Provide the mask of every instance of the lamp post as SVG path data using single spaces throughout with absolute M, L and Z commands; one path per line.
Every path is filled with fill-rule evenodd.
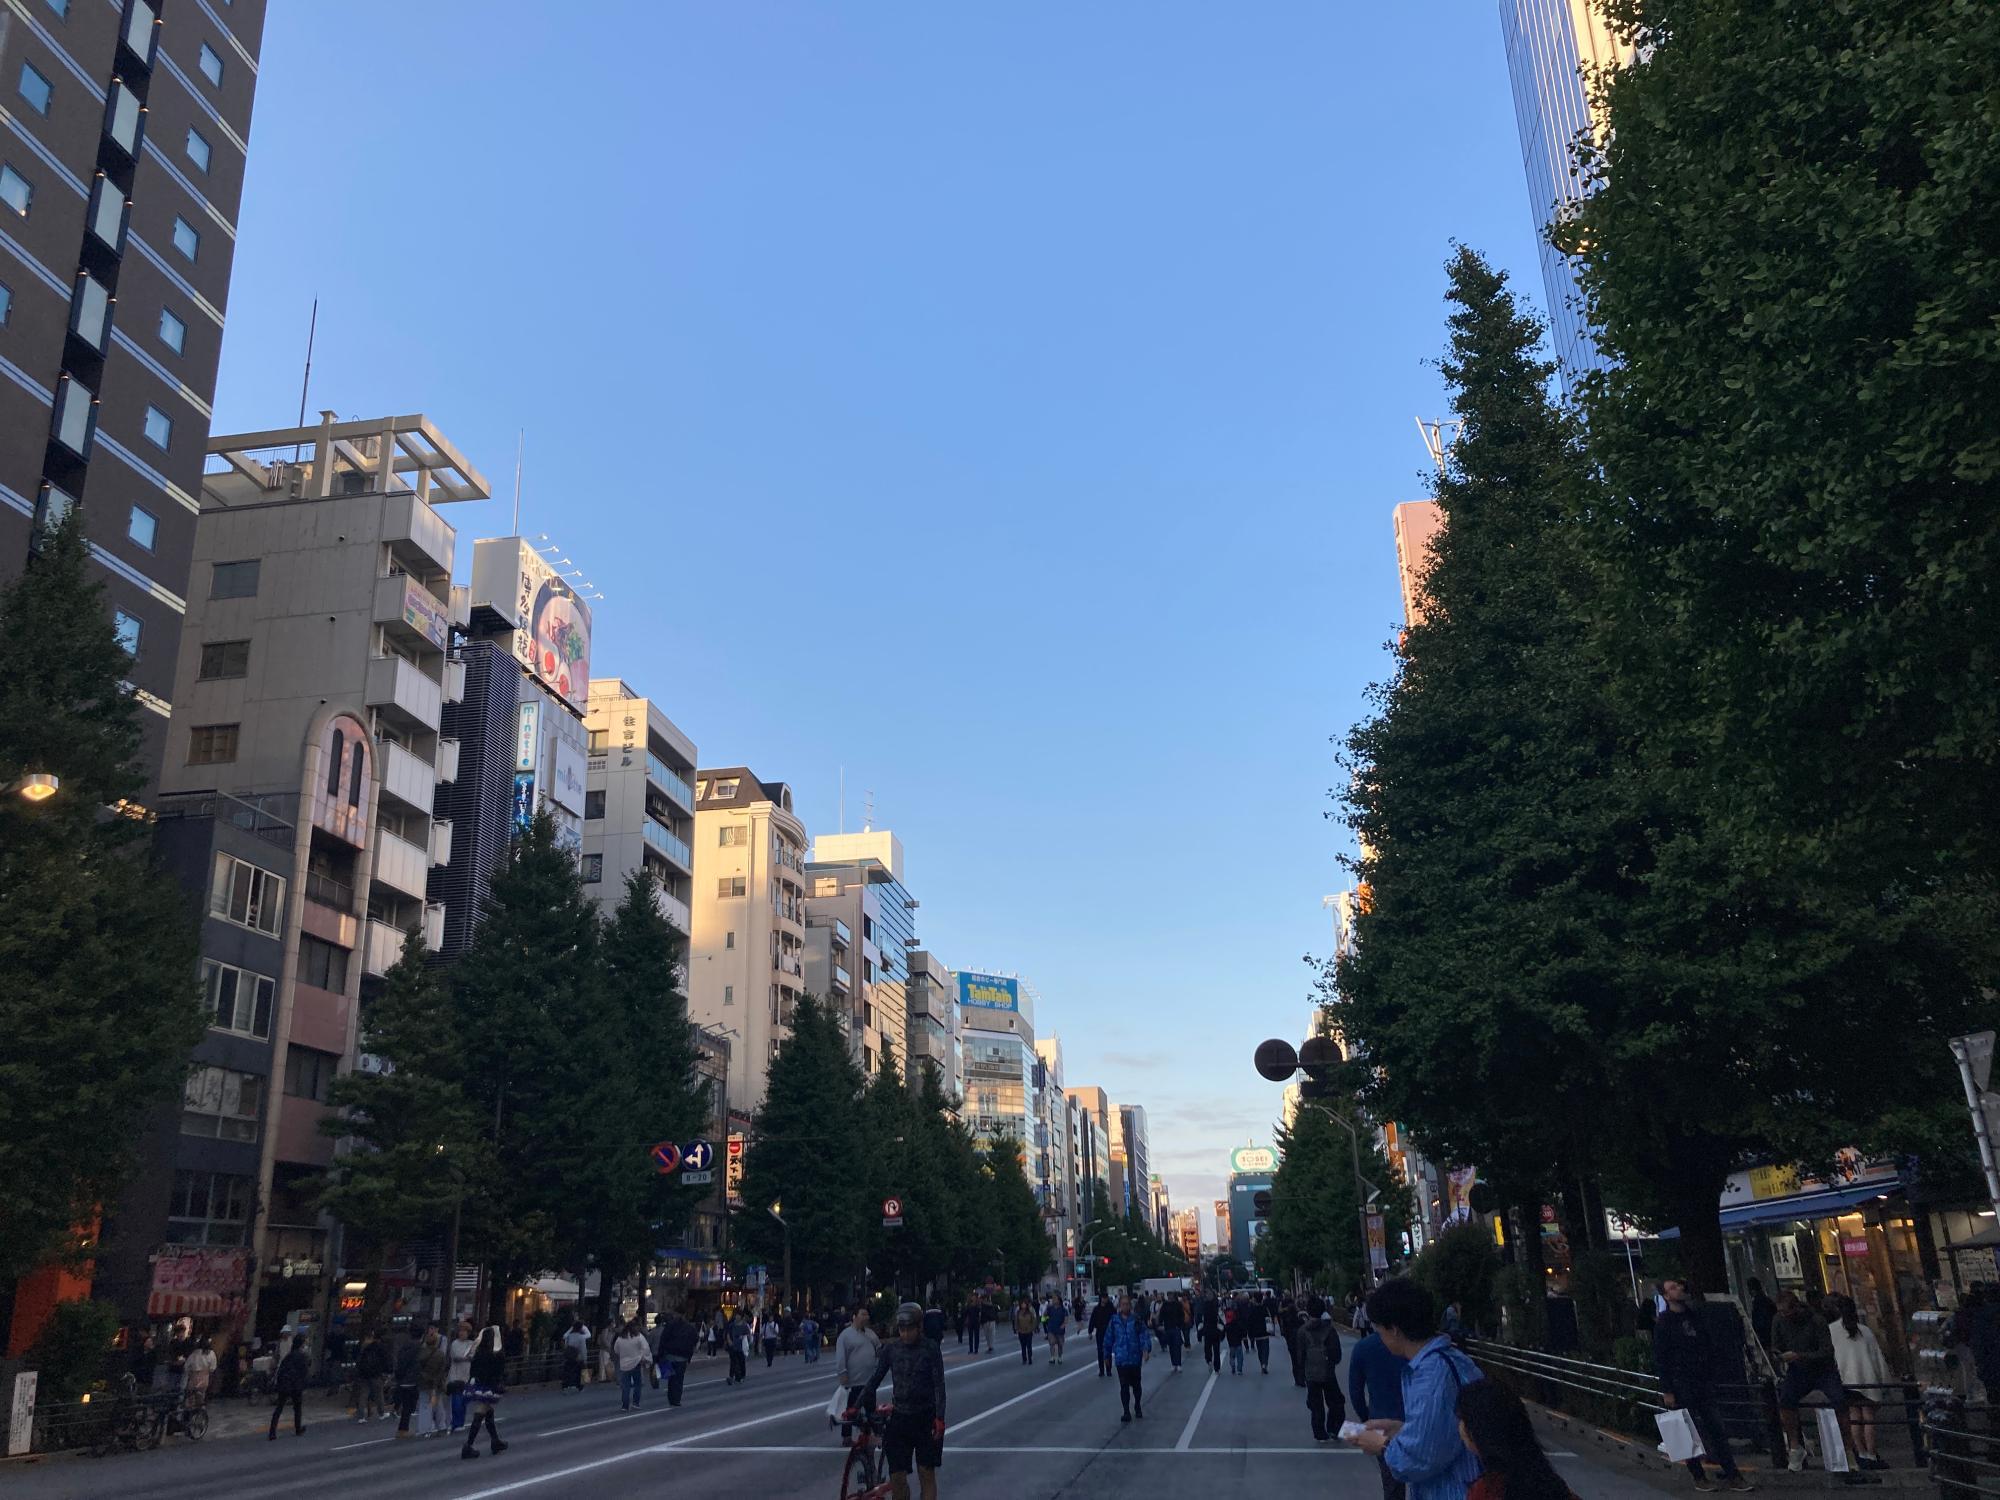
M 56 795 L 60 788 L 60 778 L 53 774 L 44 772 L 31 772 L 20 777 L 9 786 L 8 790 L 17 793 L 26 801 L 37 804 L 46 801 Z
M 1257 1047 L 1254 1060 L 1257 1071 L 1269 1081 L 1283 1083 L 1303 1071 L 1306 1081 L 1300 1087 L 1300 1107 L 1313 1109 L 1341 1126 L 1350 1136 L 1360 1235 L 1359 1245 L 1365 1280 L 1373 1282 L 1373 1271 L 1369 1242 L 1369 1205 L 1374 1193 L 1361 1173 L 1358 1129 L 1353 1123 L 1318 1099 L 1330 1085 L 1332 1073 L 1346 1060 L 1340 1044 L 1331 1037 L 1315 1036 L 1296 1049 L 1281 1039 L 1269 1039 Z

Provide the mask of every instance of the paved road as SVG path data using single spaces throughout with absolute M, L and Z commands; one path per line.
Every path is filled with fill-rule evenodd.
M 809 1367 L 790 1357 L 769 1371 L 756 1365 L 746 1387 L 725 1388 L 719 1364 L 699 1363 L 677 1411 L 649 1389 L 638 1412 L 620 1413 L 611 1388 L 519 1394 L 503 1402 L 504 1455 L 462 1462 L 452 1437 L 395 1441 L 389 1423 L 318 1422 L 301 1438 L 233 1438 L 104 1459 L 71 1458 L 0 1468 L 0 1490 L 12 1500 L 204 1500 L 233 1494 L 379 1500 L 580 1500 L 607 1495 L 837 1496 L 843 1457 L 823 1413 L 833 1383 L 830 1363 Z M 1283 1496 L 1302 1486 L 1332 1500 L 1373 1500 L 1381 1494 L 1374 1464 L 1348 1447 L 1314 1445 L 1301 1394 L 1279 1359 L 1270 1375 L 1212 1376 L 1195 1360 L 1176 1376 L 1160 1354 L 1146 1367 L 1145 1420 L 1120 1424 L 1115 1382 L 1099 1378 L 1088 1358 L 1022 1367 L 1016 1349 L 972 1358 L 946 1345 L 951 1424 L 940 1487 L 954 1500 L 1089 1497 L 1093 1500 L 1203 1500 L 1253 1492 Z M 1658 1492 L 1577 1457 L 1557 1460 L 1581 1500 L 1653 1500 Z

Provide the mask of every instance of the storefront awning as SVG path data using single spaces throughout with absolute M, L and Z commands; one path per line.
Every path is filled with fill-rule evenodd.
M 1814 1220 L 1846 1212 L 1862 1204 L 1897 1190 L 1897 1183 L 1876 1182 L 1842 1189 L 1773 1198 L 1731 1206 L 1720 1211 L 1720 1226 L 1726 1231 L 1791 1220 Z
M 157 1290 L 150 1293 L 147 1306 L 148 1316 L 156 1318 L 170 1318 L 182 1316 L 203 1317 L 219 1316 L 242 1309 L 242 1299 L 211 1291 L 175 1291 Z

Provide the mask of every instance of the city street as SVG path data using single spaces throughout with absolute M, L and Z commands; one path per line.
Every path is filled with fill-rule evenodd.
M 501 1428 L 509 1451 L 464 1462 L 448 1437 L 395 1442 L 388 1423 L 321 1422 L 302 1438 L 239 1437 L 103 1460 L 71 1459 L 0 1469 L 0 1486 L 18 1500 L 204 1500 L 230 1493 L 282 1496 L 358 1495 L 370 1500 L 538 1500 L 675 1490 L 714 1496 L 838 1494 L 843 1454 L 823 1415 L 833 1376 L 829 1361 L 809 1371 L 795 1356 L 766 1371 L 758 1364 L 745 1388 L 725 1388 L 719 1362 L 700 1361 L 678 1411 L 649 1389 L 639 1413 L 620 1413 L 612 1389 L 593 1386 L 581 1395 L 539 1391 L 507 1399 Z M 950 1425 L 940 1489 L 956 1497 L 1189 1497 L 1284 1491 L 1308 1483 L 1314 1494 L 1369 1500 L 1381 1493 L 1374 1464 L 1351 1448 L 1313 1444 L 1301 1394 L 1278 1359 L 1271 1374 L 1211 1375 L 1194 1360 L 1176 1377 L 1160 1353 L 1146 1367 L 1146 1419 L 1121 1425 L 1114 1381 L 1098 1378 L 1086 1349 L 1060 1368 L 1023 1368 L 1010 1348 L 973 1359 L 947 1344 Z M 1582 1500 L 1635 1500 L 1655 1490 L 1566 1454 L 1556 1461 Z

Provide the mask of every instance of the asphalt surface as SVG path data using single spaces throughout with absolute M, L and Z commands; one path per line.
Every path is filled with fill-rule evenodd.
M 678 1410 L 649 1388 L 636 1412 L 621 1412 L 609 1385 L 569 1394 L 538 1390 L 504 1398 L 500 1426 L 508 1451 L 464 1462 L 453 1435 L 396 1441 L 392 1424 L 313 1419 L 300 1439 L 284 1427 L 275 1443 L 262 1436 L 214 1436 L 195 1446 L 177 1438 L 152 1453 L 0 1464 L 0 1493 L 12 1500 L 205 1500 L 241 1493 L 263 1500 L 328 1496 L 366 1500 L 577 1500 L 608 1495 L 838 1496 L 844 1455 L 824 1413 L 834 1382 L 830 1360 L 809 1367 L 794 1355 L 767 1369 L 757 1361 L 744 1387 L 725 1387 L 722 1361 L 697 1360 Z M 1176 1375 L 1161 1352 L 1145 1366 L 1145 1419 L 1121 1425 L 1116 1386 L 1072 1340 L 1066 1364 L 1051 1368 L 1040 1346 L 1033 1367 L 1020 1364 L 1017 1346 L 973 1358 L 946 1344 L 949 1427 L 939 1489 L 950 1497 L 1188 1500 L 1309 1488 L 1315 1498 L 1378 1500 L 1380 1487 L 1375 1463 L 1347 1446 L 1314 1444 L 1303 1399 L 1280 1352 L 1268 1377 L 1251 1360 L 1247 1374 L 1211 1376 L 1195 1357 Z M 1658 1491 L 1578 1457 L 1556 1458 L 1581 1500 L 1653 1500 Z

